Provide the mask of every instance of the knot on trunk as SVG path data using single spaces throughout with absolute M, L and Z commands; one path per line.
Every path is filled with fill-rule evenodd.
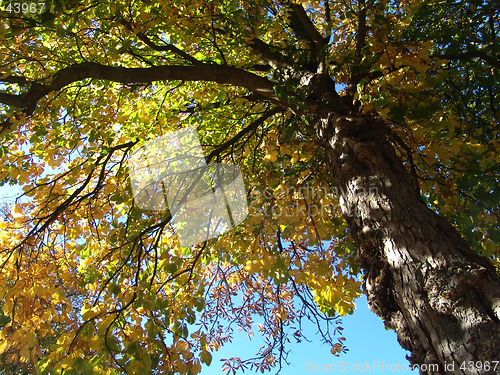
M 384 142 L 387 134 L 388 134 L 388 128 L 382 120 L 360 116 L 355 117 L 345 117 L 342 122 L 339 136 L 343 138 L 348 138 L 360 142 L 371 142 L 379 144 Z
M 461 265 L 431 270 L 425 284 L 425 289 L 427 293 L 431 307 L 445 315 L 459 315 L 462 308 L 471 308 L 473 301 L 477 301 L 478 297 L 482 300 L 483 308 L 481 315 L 485 315 L 490 317 L 492 321 L 498 322 L 498 317 L 493 313 L 490 301 L 487 301 L 482 290 L 482 283 L 487 277 L 488 272 L 486 268 L 469 265 Z

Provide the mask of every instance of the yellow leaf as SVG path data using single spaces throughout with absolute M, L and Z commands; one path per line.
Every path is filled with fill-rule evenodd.
M 191 367 L 190 369 L 190 373 L 194 374 L 193 375 L 197 374 L 201 372 L 201 366 L 199 362 L 195 362 Z
M 388 118 L 388 114 L 390 110 L 389 108 L 384 108 L 378 111 L 378 112 L 382 119 L 385 120 Z
M 3 353 L 7 347 L 8 344 L 6 339 L 3 339 L 1 343 L 0 341 L 0 353 Z
M 60 292 L 56 292 L 52 294 L 53 302 L 54 303 L 56 304 L 63 301 L 64 299 L 64 297 Z
M 27 347 L 31 348 L 35 346 L 36 342 L 36 334 L 33 332 L 26 332 L 25 336 L 24 334 L 24 339 L 27 346 Z
M 275 162 L 277 159 L 278 152 L 275 150 L 271 151 L 269 151 L 263 159 L 271 162 Z
M 283 146 L 282 148 L 281 146 L 280 153 L 284 155 L 288 155 L 292 154 L 292 150 L 287 146 Z
M 14 204 L 11 208 L 11 213 L 14 218 L 20 217 L 22 216 L 22 212 L 21 205 L 19 204 Z
M 306 162 L 310 160 L 313 156 L 312 154 L 304 154 L 306 155 L 302 155 L 300 159 L 300 161 Z
M 341 344 L 337 344 L 333 345 L 331 349 L 331 353 L 334 355 L 336 355 L 336 354 L 341 352 L 342 346 Z
M 21 362 L 27 362 L 30 358 L 30 352 L 28 347 L 25 346 L 20 349 Z
M 33 349 L 32 349 L 30 354 L 31 356 L 31 358 L 30 358 L 33 364 L 36 364 L 38 361 L 37 353 L 37 349 L 35 348 Z
M 212 356 L 210 352 L 203 350 L 200 354 L 200 358 L 202 362 L 203 363 L 204 363 L 208 366 L 210 365 L 212 360 Z

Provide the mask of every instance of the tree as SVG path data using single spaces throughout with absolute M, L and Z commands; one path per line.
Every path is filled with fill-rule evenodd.
M 455 363 L 453 374 L 492 374 L 500 353 L 500 282 L 498 276 L 499 211 L 498 138 L 499 69 L 498 14 L 495 5 L 480 1 L 442 4 L 361 0 L 348 2 L 230 1 L 83 1 L 66 0 L 19 8 L 14 3 L 3 7 L 1 31 L 1 111 L 3 183 L 23 185 L 24 199 L 12 207 L 10 220 L 1 222 L 2 356 L 27 372 L 54 373 L 199 373 L 202 363 L 210 365 L 212 352 L 231 339 L 232 323 L 251 334 L 256 315 L 265 318 L 259 328 L 267 342 L 254 360 L 229 359 L 226 369 L 253 367 L 263 371 L 286 361 L 286 340 L 301 339 L 300 325 L 303 317 L 315 321 L 335 355 L 345 350 L 337 317 L 352 312 L 361 285 L 356 276 L 361 269 L 369 305 L 397 335 L 401 346 L 411 352 L 411 364 L 440 366 L 429 373 L 444 373 L 444 365 Z M 216 160 L 240 166 L 249 192 L 249 218 L 230 233 L 193 247 L 181 247 L 172 230 L 170 211 L 143 211 L 134 201 L 125 161 L 134 150 L 168 131 L 196 126 L 208 162 Z M 244 301 L 238 305 L 233 297 L 241 295 Z

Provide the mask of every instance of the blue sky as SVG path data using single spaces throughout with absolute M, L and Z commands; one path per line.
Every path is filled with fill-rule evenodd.
M 307 337 L 312 341 L 298 344 L 290 344 L 291 353 L 288 358 L 290 364 L 282 369 L 281 374 L 286 375 L 298 375 L 336 373 L 350 372 L 363 373 L 374 375 L 393 373 L 399 373 L 418 374 L 418 370 L 412 371 L 403 365 L 409 364 L 404 355 L 410 354 L 399 346 L 395 332 L 385 329 L 382 320 L 369 310 L 365 295 L 356 300 L 356 309 L 353 315 L 347 316 L 342 319 L 343 332 L 349 352 L 338 357 L 334 357 L 330 352 L 330 347 L 321 343 L 319 337 L 315 337 L 315 331 L 312 325 L 306 326 Z M 260 339 L 256 334 L 250 342 L 244 333 L 235 335 L 232 343 L 226 345 L 213 355 L 212 365 L 203 367 L 201 375 L 219 375 L 226 373 L 221 371 L 222 359 L 237 356 L 242 358 L 249 358 L 253 357 L 261 345 Z M 325 363 L 329 371 L 323 371 Z M 380 367 L 374 367 L 378 363 Z M 256 373 L 246 371 L 244 373 Z M 382 367 L 382 363 L 387 366 Z M 398 372 L 398 362 L 400 367 Z

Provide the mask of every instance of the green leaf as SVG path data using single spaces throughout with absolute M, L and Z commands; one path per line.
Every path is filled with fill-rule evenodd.
M 111 350 L 115 352 L 119 352 L 121 351 L 121 347 L 120 342 L 116 337 L 112 336 L 108 337 L 106 342 L 108 346 Z

